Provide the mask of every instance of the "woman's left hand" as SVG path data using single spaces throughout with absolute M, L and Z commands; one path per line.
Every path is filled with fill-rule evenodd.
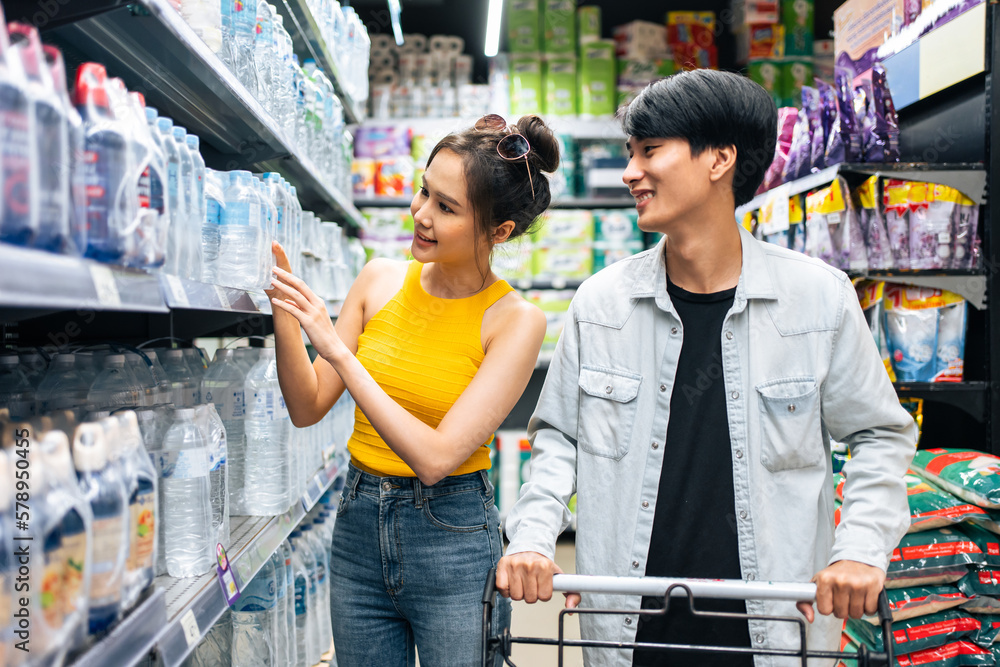
M 282 298 L 271 298 L 272 307 L 276 307 L 289 313 L 299 321 L 310 341 L 319 354 L 328 361 L 349 351 L 336 331 L 326 307 L 325 302 L 312 291 L 304 281 L 285 270 L 276 266 L 273 271 L 272 287 Z

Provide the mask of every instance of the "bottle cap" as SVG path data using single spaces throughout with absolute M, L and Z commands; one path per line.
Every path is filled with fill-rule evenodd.
M 99 424 L 103 428 L 108 455 L 109 460 L 115 460 L 121 457 L 124 450 L 118 419 L 114 416 L 109 415 L 100 419 Z
M 234 350 L 230 349 L 221 348 L 216 351 L 214 360 L 217 362 L 224 360 L 233 359 L 235 356 Z
M 130 98 L 138 100 L 140 106 L 145 107 L 145 99 L 144 95 L 140 92 L 130 91 L 129 96 Z
M 159 110 L 151 106 L 146 106 L 145 111 L 147 121 L 152 122 L 156 122 L 159 115 L 158 111 Z
M 174 417 L 177 419 L 193 420 L 195 417 L 195 408 L 176 408 L 174 411 Z
M 110 354 L 105 357 L 104 364 L 105 368 L 116 366 L 124 367 L 125 361 L 125 356 L 122 354 Z
M 185 141 L 189 147 L 194 149 L 198 149 L 200 141 L 198 135 L 188 134 L 185 137 Z
M 173 125 L 173 120 L 169 118 L 159 117 L 157 120 L 157 127 L 161 133 L 165 134 L 169 134 Z
M 175 124 L 172 128 L 173 135 L 175 139 L 181 142 L 185 142 L 185 137 L 187 133 L 186 128 Z
M 164 353 L 165 359 L 183 359 L 184 353 L 182 349 L 167 349 Z
M 54 476 L 58 479 L 73 479 L 73 462 L 70 453 L 70 445 L 68 436 L 61 430 L 54 429 L 47 432 L 40 441 L 40 447 L 46 457 L 47 464 L 51 467 Z
M 275 348 L 260 348 L 260 358 L 270 360 L 275 359 L 276 355 Z
M 96 472 L 104 468 L 107 463 L 108 457 L 103 428 L 99 424 L 91 423 L 83 423 L 78 426 L 74 435 L 73 454 L 76 470 L 80 472 Z
M 78 107 L 91 103 L 100 108 L 107 109 L 109 105 L 107 91 L 105 86 L 107 79 L 107 74 L 103 65 L 96 63 L 84 63 L 78 68 L 75 89 L 74 102 Z

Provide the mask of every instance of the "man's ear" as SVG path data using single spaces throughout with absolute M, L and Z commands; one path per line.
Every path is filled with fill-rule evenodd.
M 734 172 L 737 155 L 737 151 L 734 145 L 712 149 L 710 149 L 713 160 L 710 170 L 709 178 L 713 181 L 718 182 L 728 173 Z
M 516 224 L 511 220 L 507 220 L 499 225 L 495 228 L 491 239 L 493 244 L 497 244 L 505 242 L 510 236 L 516 228 Z

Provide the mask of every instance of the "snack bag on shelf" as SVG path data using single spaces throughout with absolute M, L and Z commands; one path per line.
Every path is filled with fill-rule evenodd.
M 988 516 L 984 510 L 966 502 L 924 480 L 911 471 L 905 476 L 911 519 L 911 523 L 908 534 L 942 527 L 952 524 L 959 524 L 965 521 Z
M 962 524 L 958 528 L 977 544 L 984 555 L 983 565 L 992 568 L 1000 568 L 1000 536 L 972 524 Z
M 354 158 L 351 164 L 352 190 L 354 197 L 359 198 L 372 198 L 375 194 L 375 177 L 376 167 L 375 160 L 370 158 Z
M 951 268 L 958 269 L 970 269 L 978 267 L 981 253 L 980 242 L 978 236 L 979 205 L 963 194 L 959 192 L 959 199 L 955 211 L 952 228 L 952 237 Z
M 888 568 L 885 587 L 891 589 L 957 582 L 967 574 L 969 566 L 982 564 L 984 556 L 976 543 L 959 531 L 948 528 L 906 534 L 893 552 Z
M 965 302 L 958 295 L 928 288 L 920 288 L 891 284 L 886 287 L 883 301 L 885 310 L 886 334 L 892 361 L 898 380 L 904 382 L 930 382 L 944 377 L 937 374 L 939 319 L 941 307 Z M 951 332 L 955 323 L 949 320 L 949 343 L 943 357 L 964 356 L 964 330 L 960 341 Z M 958 361 L 952 358 L 948 363 L 957 367 Z
M 806 254 L 810 254 L 809 249 L 810 233 L 815 229 L 818 235 L 819 246 L 813 246 L 817 256 L 833 266 L 846 270 L 866 270 L 868 266 L 867 256 L 862 235 L 850 199 L 845 196 L 848 191 L 846 181 L 841 177 L 837 177 L 828 187 L 815 191 L 807 196 L 807 219 L 809 226 L 807 233 Z M 824 224 L 826 228 L 826 235 L 830 240 L 829 253 L 823 246 L 826 240 L 820 227 Z
M 883 281 L 863 280 L 858 282 L 855 286 L 861 308 L 868 323 L 874 339 L 879 349 L 884 364 L 891 380 L 895 383 L 896 377 L 892 365 L 885 335 L 883 329 L 883 298 L 885 285 Z
M 973 599 L 983 596 L 994 597 L 1000 597 L 1000 570 L 982 566 L 972 568 L 956 585 L 962 593 Z
M 923 650 L 936 648 L 960 639 L 979 640 L 982 630 L 982 621 L 968 614 L 954 608 L 936 613 L 893 622 L 892 633 L 897 653 L 901 655 Z M 870 648 L 877 649 L 883 646 L 882 626 L 859 619 L 849 619 L 847 624 L 853 636 L 859 639 Z
M 758 189 L 757 194 L 764 192 L 782 183 L 782 176 L 785 165 L 789 157 L 793 137 L 793 133 L 798 115 L 798 110 L 794 107 L 783 107 L 778 109 L 778 133 L 774 157 L 766 172 L 760 188 Z
M 815 173 L 825 167 L 825 139 L 822 121 L 822 105 L 819 91 L 815 88 L 808 86 L 803 86 L 801 91 L 802 107 L 806 114 L 809 124 L 810 142 L 809 169 Z
M 845 137 L 841 129 L 840 114 L 836 90 L 833 86 L 819 78 L 815 78 L 814 83 L 819 92 L 821 105 L 821 115 L 824 139 L 823 149 L 824 153 L 823 165 L 833 165 L 845 162 L 846 152 Z
M 861 231 L 865 239 L 869 268 L 874 269 L 893 269 L 894 263 L 884 216 L 881 209 L 877 195 L 878 177 L 872 176 L 853 192 L 855 206 Z
M 811 165 L 811 140 L 809 119 L 805 109 L 799 109 L 796 114 L 796 118 L 793 128 L 792 137 L 787 159 L 782 170 L 780 182 L 787 182 L 800 178 L 809 174 Z
M 844 68 L 836 67 L 834 71 L 834 81 L 839 112 L 835 121 L 844 146 L 844 162 L 856 162 L 861 160 L 861 134 L 854 108 L 851 83 L 853 78 L 851 71 Z
M 953 216 L 960 194 L 955 190 L 947 186 L 936 184 L 913 182 L 910 185 L 910 268 L 915 269 L 939 269 L 948 268 L 951 264 L 952 241 L 951 236 Z
M 934 381 L 939 382 L 947 381 L 962 382 L 964 375 L 964 353 L 965 347 L 967 303 L 955 295 L 951 295 L 951 302 L 939 308 L 938 325 L 938 333 Z
M 966 501 L 987 509 L 1000 509 L 1000 458 L 988 453 L 972 450 L 935 448 L 917 451 L 911 467 L 921 476 Z
M 806 200 L 806 224 L 805 255 L 818 258 L 833 265 L 835 256 L 833 244 L 830 233 L 826 210 L 835 208 L 836 204 L 830 196 L 829 188 L 808 194 Z
M 788 248 L 805 254 L 806 233 L 804 201 L 802 195 L 794 195 L 789 200 L 789 224 L 790 222 Z
M 866 162 L 898 162 L 900 157 L 899 148 L 899 122 L 887 81 L 884 66 L 877 61 L 872 67 L 871 84 L 872 95 L 869 103 L 869 107 L 873 116 L 873 141 L 866 151 Z
M 909 255 L 910 247 L 909 239 L 910 209 L 909 199 L 910 183 L 899 179 L 885 179 L 883 190 L 883 205 L 885 214 L 889 245 L 896 268 L 903 269 L 911 268 Z

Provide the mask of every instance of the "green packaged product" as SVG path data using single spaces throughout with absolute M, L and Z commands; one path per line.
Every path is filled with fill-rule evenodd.
M 577 50 L 576 23 L 576 0 L 543 0 L 544 50 L 546 54 L 564 54 L 575 55 Z
M 511 114 L 515 117 L 532 114 L 544 113 L 544 95 L 542 69 L 542 61 L 536 56 L 511 57 L 510 66 Z
M 594 240 L 598 242 L 638 242 L 642 244 L 643 234 L 638 225 L 638 213 L 633 209 L 599 209 L 593 211 L 594 225 Z
M 539 53 L 542 48 L 541 15 L 540 0 L 509 0 L 506 20 L 508 27 L 508 48 L 511 53 Z
M 578 24 L 578 41 L 579 45 L 584 45 L 591 42 L 600 40 L 602 31 L 601 16 L 601 10 L 599 6 L 593 5 L 578 7 L 577 14 Z
M 801 93 L 803 85 L 812 85 L 814 69 L 811 61 L 785 59 L 781 64 L 780 69 L 782 100 L 781 106 L 790 106 L 801 107 Z
M 605 116 L 614 114 L 616 98 L 616 78 L 615 43 L 611 40 L 599 40 L 581 46 L 580 75 L 580 93 L 579 102 L 580 114 L 586 116 Z
M 641 241 L 628 241 L 624 242 L 595 242 L 594 249 L 593 270 L 595 273 L 618 261 L 628 258 L 644 250 L 643 245 Z
M 933 614 L 960 606 L 968 602 L 970 598 L 964 594 L 954 585 L 945 586 L 917 587 L 887 590 L 887 595 L 894 623 L 922 616 Z M 866 616 L 862 619 L 874 625 L 880 624 L 877 616 Z
M 775 60 L 755 59 L 748 62 L 748 74 L 750 79 L 764 88 L 770 95 L 778 107 L 783 106 L 782 62 Z
M 923 585 L 953 583 L 967 574 L 969 566 L 983 564 L 984 556 L 977 544 L 959 531 L 946 528 L 906 534 L 891 555 L 885 584 L 886 588 L 904 588 Z
M 938 647 L 960 639 L 968 639 L 978 645 L 983 639 L 980 635 L 983 626 L 979 619 L 959 610 L 951 609 L 892 623 L 892 633 L 897 654 L 905 654 Z M 851 636 L 860 640 L 870 648 L 874 649 L 883 647 L 882 625 L 870 623 L 860 619 L 849 619 L 847 623 Z
M 963 593 L 971 598 L 981 596 L 1000 597 L 1000 570 L 986 567 L 978 567 L 972 569 L 958 581 L 957 586 Z
M 937 448 L 917 451 L 911 466 L 923 477 L 962 499 L 981 507 L 991 509 L 1000 509 L 1000 458 L 980 451 L 955 449 Z
M 1000 598 L 983 595 L 976 595 L 961 605 L 961 609 L 970 613 L 977 614 L 1000 615 Z
M 989 567 L 1000 568 L 1000 536 L 990 532 L 970 523 L 960 525 L 960 529 L 964 533 L 976 543 L 984 555 L 983 565 Z
M 545 108 L 547 114 L 557 116 L 577 116 L 578 95 L 577 72 L 577 61 L 575 56 L 561 57 L 550 57 L 544 62 Z
M 781 15 L 785 38 L 785 56 L 813 57 L 814 9 L 814 0 L 781 0 Z

